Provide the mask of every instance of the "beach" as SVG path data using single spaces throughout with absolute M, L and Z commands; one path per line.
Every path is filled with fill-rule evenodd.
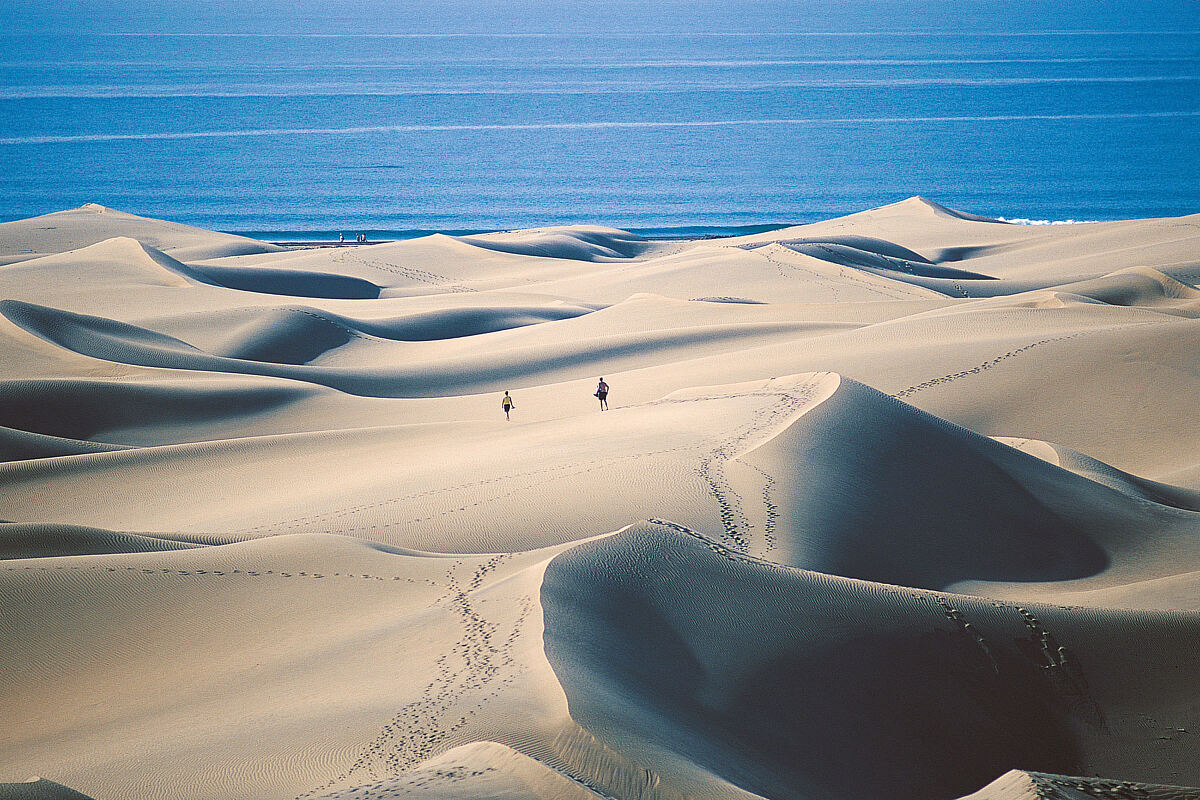
M 0 798 L 678 798 L 812 800 L 1200 797 L 1200 622 L 1200 368 L 1200 215 L 1060 225 L 1016 225 L 915 197 L 844 216 L 744 236 L 654 239 L 603 225 L 573 225 L 329 247 L 275 244 L 90 205 L 0 225 Z

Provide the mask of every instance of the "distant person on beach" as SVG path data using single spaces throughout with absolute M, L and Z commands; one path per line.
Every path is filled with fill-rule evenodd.
M 343 233 L 339 233 L 339 243 L 344 243 L 344 235 Z
M 607 410 L 608 408 L 607 398 L 609 390 L 608 384 L 604 380 L 602 376 L 599 381 L 595 395 L 599 400 L 601 410 Z
M 508 391 L 505 391 L 502 401 L 502 407 L 506 416 L 506 421 L 510 420 L 510 411 L 516 407 Z

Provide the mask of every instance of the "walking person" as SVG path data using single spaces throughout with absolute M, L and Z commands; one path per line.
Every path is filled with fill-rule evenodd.
M 506 421 L 510 421 L 510 411 L 516 407 L 508 391 L 505 391 L 502 401 L 502 407 L 506 416 Z
M 608 410 L 607 395 L 608 397 L 609 387 L 602 376 L 599 381 L 595 395 L 599 400 L 601 410 Z

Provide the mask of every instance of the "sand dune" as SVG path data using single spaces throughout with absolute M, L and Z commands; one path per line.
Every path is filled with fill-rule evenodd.
M 285 249 L 91 206 L 0 227 L 0 798 L 677 798 L 813 800 L 1200 797 L 1200 719 L 1200 427 L 1195 421 L 1200 335 L 1200 217 L 1037 227 L 1006 224 L 917 198 L 843 218 L 740 238 L 654 242 L 611 228 L 584 226 L 333 248 Z M 601 374 L 612 387 L 606 412 L 592 394 Z M 499 400 L 507 389 L 517 404 L 507 422 Z
M 1035 798 L 1047 800 L 1090 800 L 1094 798 L 1135 797 L 1147 800 L 1191 800 L 1197 796 L 1197 790 L 1184 787 L 1142 784 L 1128 781 L 1114 781 L 1096 778 L 1074 777 L 1013 770 L 964 800 L 1031 800 Z
M 684 781 L 696 767 L 735 778 L 738 785 L 766 797 L 954 797 L 988 781 L 1012 764 L 1061 773 L 1092 772 L 1101 763 L 1133 779 L 1151 780 L 1175 771 L 1185 782 L 1196 782 L 1191 743 L 1176 728 L 1193 729 L 1197 721 L 1189 702 L 1176 703 L 1191 690 L 1172 676 L 1195 675 L 1195 649 L 1178 642 L 1195 640 L 1197 620 L 1159 612 L 1064 608 L 1054 605 L 998 603 L 977 597 L 931 593 L 784 568 L 717 547 L 712 541 L 665 526 L 645 526 L 562 554 L 547 571 L 543 592 L 548 657 L 562 680 L 575 719 L 608 744 L 639 754 L 654 772 Z M 1135 706 L 1146 700 L 1154 709 L 1153 740 Z M 1144 667 L 1146 652 L 1159 654 L 1158 671 Z
M 78 208 L 18 221 L 0 224 L 0 265 L 81 248 L 115 237 L 128 237 L 165 251 L 178 258 L 188 260 L 280 251 L 280 247 L 243 237 L 209 231 L 171 222 L 146 218 L 89 203 Z
M 576 226 L 570 227 L 539 229 L 458 237 L 459 240 L 481 248 L 514 254 L 589 261 L 633 258 L 650 250 L 654 247 L 640 237 L 620 230 L 595 226 Z

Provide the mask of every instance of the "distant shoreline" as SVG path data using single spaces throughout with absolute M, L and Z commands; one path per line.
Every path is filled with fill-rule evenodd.
M 369 238 L 365 241 L 343 241 L 324 239 L 262 239 L 258 237 L 247 237 L 284 247 L 295 248 L 324 248 L 357 247 L 407 241 L 420 237 L 409 237 Z M 643 238 L 648 241 L 698 241 L 703 240 L 732 238 L 743 234 L 731 234 L 724 234 L 661 236 L 648 236 Z M 446 234 L 450 235 L 466 235 L 464 234 Z M 247 234 L 236 234 L 244 236 Z
M 351 240 L 363 230 L 348 228 L 340 232 L 347 236 L 347 241 L 338 241 L 338 231 L 300 231 L 276 230 L 266 231 L 222 230 L 221 232 L 259 240 L 282 246 L 305 247 L 355 246 L 409 240 L 437 234 L 452 236 L 464 236 L 503 232 L 510 229 L 450 229 L 366 230 L 367 242 L 358 242 Z M 799 223 L 771 223 L 735 226 L 690 226 L 653 228 L 633 227 L 623 229 L 649 240 L 696 240 L 726 238 L 768 232 L 785 228 Z

